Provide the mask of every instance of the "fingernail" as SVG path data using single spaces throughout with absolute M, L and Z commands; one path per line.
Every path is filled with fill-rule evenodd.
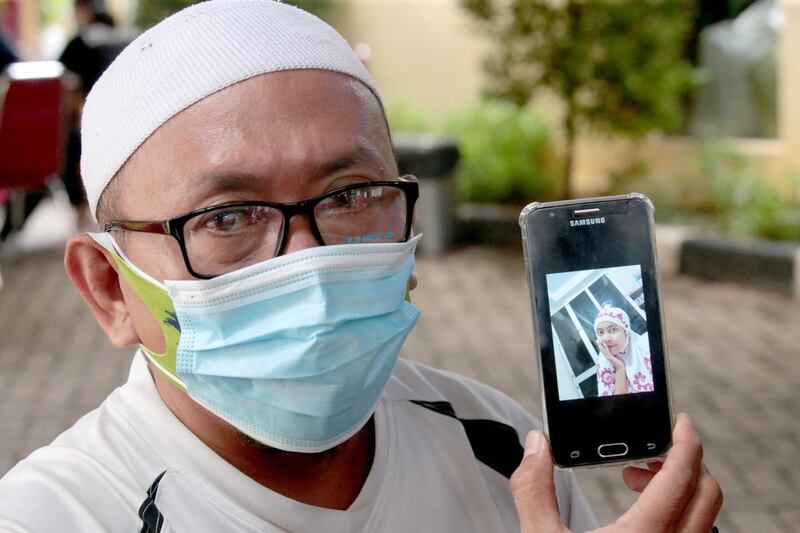
M 526 437 L 524 449 L 524 456 L 528 456 L 539 452 L 541 448 L 543 435 L 540 431 L 533 430 L 529 432 Z

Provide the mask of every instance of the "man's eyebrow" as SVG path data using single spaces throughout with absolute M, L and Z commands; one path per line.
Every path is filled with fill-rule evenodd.
M 202 193 L 208 190 L 219 191 L 237 191 L 252 188 L 254 183 L 258 180 L 258 176 L 250 173 L 242 172 L 221 172 L 216 171 L 202 174 L 199 183 L 203 184 L 198 187 L 196 184 L 191 187 L 188 186 L 184 187 L 186 194 L 196 193 L 198 192 Z
M 257 175 L 249 172 L 238 172 L 212 171 L 201 175 L 199 180 L 200 186 L 185 187 L 184 193 L 187 197 L 200 196 L 210 192 L 217 192 L 240 191 L 252 189 L 264 176 Z M 334 157 L 322 164 L 316 173 L 314 179 L 321 179 L 328 175 L 361 165 L 378 165 L 380 172 L 384 171 L 386 163 L 379 150 L 362 144 L 353 150 Z
M 362 144 L 355 149 L 349 152 L 336 157 L 322 165 L 320 172 L 323 176 L 331 174 L 362 164 L 377 164 L 382 172 L 386 163 L 384 160 L 380 151 L 370 146 Z

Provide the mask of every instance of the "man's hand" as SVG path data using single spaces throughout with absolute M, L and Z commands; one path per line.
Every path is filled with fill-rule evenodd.
M 678 415 L 673 432 L 673 444 L 664 463 L 651 462 L 648 469 L 628 466 L 623 470 L 623 478 L 628 486 L 641 494 L 628 511 L 612 524 L 595 531 L 600 532 L 688 532 L 709 533 L 723 502 L 721 489 L 702 463 L 703 448 L 700 440 L 686 415 Z M 569 531 L 561 521 L 557 507 L 552 460 L 547 441 L 540 432 L 530 432 L 526 438 L 524 459 L 511 478 L 511 486 L 520 520 L 522 533 L 544 533 Z

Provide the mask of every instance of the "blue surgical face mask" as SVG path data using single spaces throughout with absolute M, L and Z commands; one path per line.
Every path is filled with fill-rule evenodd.
M 420 311 L 406 300 L 407 286 L 414 264 L 414 251 L 420 235 L 405 243 L 320 246 L 285 255 L 208 280 L 168 280 L 161 283 L 137 268 L 118 248 L 108 233 L 90 235 L 113 255 L 122 272 L 161 325 L 165 337 L 166 351 L 160 354 L 144 349 L 149 359 L 178 386 L 183 387 L 196 402 L 256 441 L 282 450 L 313 453 L 332 448 L 354 435 L 370 418 L 395 365 L 401 347 L 416 322 Z

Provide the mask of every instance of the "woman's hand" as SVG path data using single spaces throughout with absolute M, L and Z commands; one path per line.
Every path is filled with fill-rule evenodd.
M 606 358 L 614 366 L 615 372 L 619 372 L 624 370 L 624 364 L 621 359 L 611 354 L 609 350 L 603 343 L 598 341 L 597 343 L 599 347 L 600 351 Z
M 596 531 L 600 533 L 615 532 L 646 532 L 663 533 L 672 532 L 705 533 L 710 532 L 723 500 L 721 489 L 702 463 L 703 447 L 687 415 L 678 415 L 673 432 L 673 444 L 663 464 L 654 462 L 647 470 L 629 466 L 623 472 L 623 478 L 628 487 L 641 494 L 631 507 L 613 523 Z M 570 531 L 561 521 L 558 511 L 550 450 L 545 437 L 539 432 L 531 432 L 526 439 L 524 458 L 510 480 L 522 533 L 545 533 Z

